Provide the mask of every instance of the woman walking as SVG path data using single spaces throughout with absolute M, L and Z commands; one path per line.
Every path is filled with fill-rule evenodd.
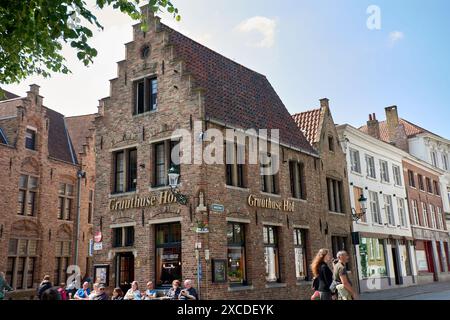
M 333 274 L 328 264 L 332 261 L 332 257 L 328 249 L 320 249 L 313 261 L 311 265 L 311 269 L 313 274 L 315 278 L 318 278 L 318 286 L 317 290 L 320 294 L 320 300 L 332 300 L 332 294 L 330 289 L 333 279 Z
M 12 287 L 10 287 L 5 278 L 5 276 L 3 272 L 0 272 L 0 300 L 3 300 L 4 298 L 4 292 L 7 291 L 11 291 L 13 290 Z

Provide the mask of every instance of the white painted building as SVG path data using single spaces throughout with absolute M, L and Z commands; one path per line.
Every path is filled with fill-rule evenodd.
M 342 125 L 337 128 L 341 140 L 341 144 L 347 157 L 348 176 L 352 209 L 356 212 L 361 212 L 358 200 L 362 192 L 367 201 L 367 211 L 365 216 L 353 223 L 354 238 L 358 239 L 355 244 L 355 250 L 358 268 L 358 274 L 361 292 L 406 286 L 416 283 L 417 273 L 411 226 L 408 211 L 408 204 L 403 173 L 402 159 L 406 154 L 401 150 L 391 145 L 372 137 L 349 125 Z

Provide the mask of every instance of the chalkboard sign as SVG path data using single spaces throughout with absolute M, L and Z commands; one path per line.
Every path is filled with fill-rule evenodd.
M 226 271 L 227 267 L 227 260 L 215 259 L 212 262 L 212 273 L 213 271 L 212 277 L 213 283 L 223 283 L 227 282 L 227 275 Z

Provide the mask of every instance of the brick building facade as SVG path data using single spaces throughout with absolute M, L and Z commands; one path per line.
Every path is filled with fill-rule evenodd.
M 144 32 L 135 24 L 133 41 L 126 45 L 126 59 L 118 63 L 118 77 L 111 81 L 110 96 L 101 100 L 96 121 L 96 162 L 95 233 L 99 235 L 94 258 L 95 280 L 126 289 L 134 279 L 142 285 L 151 279 L 159 289 L 167 288 L 173 279 L 193 279 L 202 299 L 305 299 L 311 294 L 309 265 L 315 252 L 324 245 L 325 219 L 321 223 L 323 208 L 321 182 L 317 178 L 322 172 L 319 156 L 300 131 L 266 78 L 206 48 L 164 25 L 150 13 L 149 30 Z M 192 135 L 192 149 L 199 146 L 206 150 L 213 138 L 201 132 L 213 129 L 224 134 L 225 129 L 245 130 L 250 129 L 280 129 L 280 171 L 275 175 L 261 176 L 259 164 L 232 165 L 199 163 L 180 166 L 180 192 L 188 197 L 188 205 L 177 204 L 168 186 L 167 171 L 173 165 L 170 155 L 173 147 L 172 134 L 176 129 L 184 129 Z M 249 155 L 249 145 L 245 144 L 245 154 Z M 200 155 L 194 151 L 195 160 Z
M 78 264 L 82 276 L 88 275 L 90 271 L 86 267 L 89 239 L 93 239 L 87 222 L 88 204 L 86 196 L 88 188 L 94 189 L 92 165 L 87 163 L 92 155 L 92 151 L 87 151 L 83 154 L 77 154 L 72 144 L 64 116 L 44 106 L 38 85 L 31 85 L 26 97 L 20 97 L 10 94 L 5 95 L 7 100 L 0 101 L 0 131 L 2 138 L 0 142 L 0 193 L 1 197 L 0 222 L 0 270 L 5 272 L 7 281 L 16 289 L 9 297 L 14 298 L 32 298 L 44 274 L 50 275 L 53 283 L 65 282 L 67 267 L 73 264 Z M 81 194 L 80 211 L 80 220 L 77 219 L 78 195 Z M 80 170 L 86 171 L 85 178 L 77 178 Z M 81 193 L 76 192 L 80 180 Z
M 322 247 L 331 249 L 334 257 L 336 257 L 337 252 L 341 250 L 347 250 L 353 259 L 349 265 L 353 282 L 356 284 L 357 277 L 355 275 L 356 266 L 354 258 L 354 251 L 351 238 L 352 228 L 352 212 L 349 189 L 346 156 L 341 146 L 339 136 L 332 115 L 329 104 L 329 100 L 325 98 L 320 100 L 320 108 L 292 115 L 299 128 L 314 148 L 318 151 L 321 158 L 321 171 L 320 180 L 322 204 L 323 208 L 320 213 L 320 218 L 319 225 L 324 237 Z M 336 186 L 338 186 L 340 194 L 335 193 Z

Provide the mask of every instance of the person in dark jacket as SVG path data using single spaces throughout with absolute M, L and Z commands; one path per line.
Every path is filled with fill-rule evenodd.
M 0 272 L 0 300 L 3 300 L 4 298 L 4 292 L 7 291 L 12 291 L 13 289 L 14 288 L 10 287 L 5 278 L 5 274 L 2 272 Z
M 96 294 L 93 298 L 92 300 L 109 300 L 107 295 L 105 291 L 106 288 L 105 287 L 103 284 L 100 284 L 98 288 L 98 292 Z
M 62 300 L 61 295 L 57 288 L 53 287 L 51 287 L 47 289 L 41 294 L 40 300 L 44 300 L 42 301 L 49 300 Z
M 328 249 L 320 249 L 313 261 L 311 265 L 311 269 L 315 278 L 318 279 L 318 284 L 316 289 L 320 294 L 320 300 L 332 300 L 333 297 L 331 292 L 330 287 L 333 281 L 333 274 L 328 264 L 332 261 L 332 257 Z
M 40 285 L 38 289 L 37 295 L 38 295 L 39 300 L 42 300 L 42 296 L 45 291 L 51 288 L 52 288 L 52 284 L 50 281 L 50 277 L 49 275 L 45 275 L 43 280 Z

